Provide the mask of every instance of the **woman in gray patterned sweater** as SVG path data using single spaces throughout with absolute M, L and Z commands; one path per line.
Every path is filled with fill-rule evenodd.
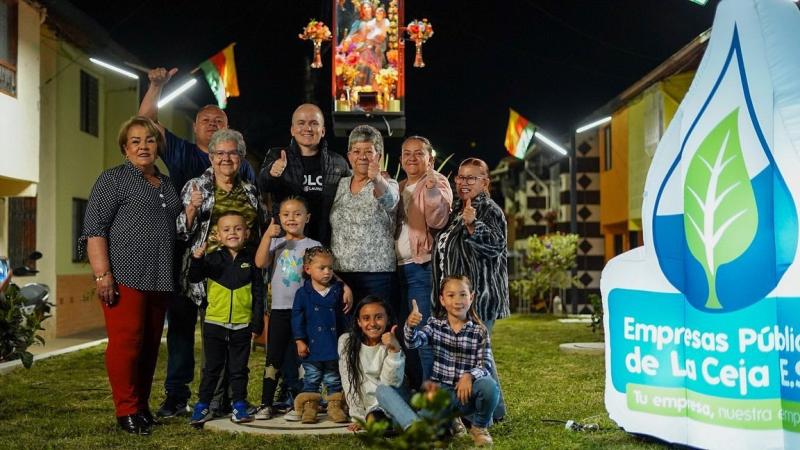
M 380 131 L 368 125 L 359 125 L 353 129 L 349 137 L 347 157 L 353 172 L 353 176 L 341 178 L 331 210 L 330 221 L 332 232 L 331 247 L 335 256 L 334 268 L 337 274 L 352 290 L 355 299 L 361 299 L 367 295 L 373 295 L 387 299 L 392 297 L 396 260 L 394 245 L 395 215 L 399 199 L 398 183 L 382 173 L 380 168 L 384 147 Z

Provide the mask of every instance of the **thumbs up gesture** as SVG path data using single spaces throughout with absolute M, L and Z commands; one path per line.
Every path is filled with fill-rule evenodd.
M 476 218 L 476 212 L 475 208 L 471 204 L 471 199 L 467 199 L 464 204 L 462 212 L 462 220 L 466 226 L 471 226 L 474 222 Z
M 160 66 L 159 68 L 151 69 L 148 73 L 148 78 L 151 84 L 161 87 L 165 85 L 175 74 L 178 70 L 177 68 L 173 68 L 169 70 Z
M 396 353 L 401 351 L 400 344 L 396 338 L 396 334 L 395 333 L 397 329 L 397 325 L 394 325 L 390 331 L 383 333 L 381 337 L 382 345 L 390 352 Z
M 276 223 L 274 218 L 272 218 L 268 227 L 264 235 L 274 238 L 279 236 L 281 232 L 281 226 L 277 223 Z
M 433 167 L 433 165 L 430 165 L 426 173 L 426 178 L 425 187 L 426 189 L 430 189 L 434 188 L 436 184 L 435 171 Z
M 196 183 L 197 182 L 192 181 L 191 188 L 190 200 L 189 205 L 195 210 L 199 209 L 202 205 L 203 199 L 203 195 Z
M 406 323 L 409 328 L 413 328 L 417 326 L 421 323 L 423 317 L 419 310 L 418 306 L 415 299 L 412 299 L 412 309 L 407 319 Z
M 200 259 L 204 256 L 207 246 L 207 244 L 208 243 L 204 242 L 194 250 L 192 254 L 192 257 L 196 259 Z
M 274 177 L 280 177 L 288 164 L 287 159 L 287 155 L 285 150 L 281 150 L 281 154 L 280 158 L 274 161 L 270 169 L 270 175 Z
M 381 172 L 380 164 L 379 162 L 380 158 L 376 155 L 371 156 L 369 160 L 368 173 L 368 178 L 373 181 L 377 179 Z

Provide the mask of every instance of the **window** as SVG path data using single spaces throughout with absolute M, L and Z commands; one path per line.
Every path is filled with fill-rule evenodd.
M 99 113 L 98 108 L 98 79 L 83 71 L 80 71 L 80 129 L 85 132 L 94 136 L 98 136 L 98 117 Z
M 35 197 L 14 197 L 9 199 L 8 230 L 8 250 L 9 262 L 12 268 L 19 267 L 25 265 L 34 270 L 36 261 L 28 261 L 28 256 L 36 250 L 36 206 L 37 202 Z
M 88 199 L 72 198 L 72 262 L 87 262 L 85 255 L 82 259 L 79 254 L 79 240 L 82 233 L 83 221 L 88 203 Z
M 606 126 L 604 129 L 604 170 L 607 171 L 612 169 L 612 137 L 611 126 Z
M 614 256 L 622 254 L 624 251 L 623 235 L 621 234 L 613 234 Z
M 17 0 L 0 0 L 0 92 L 13 96 L 17 96 L 16 70 L 17 66 Z
M 638 231 L 629 231 L 629 245 L 630 249 L 632 249 L 640 246 L 644 244 L 640 241 L 641 233 Z

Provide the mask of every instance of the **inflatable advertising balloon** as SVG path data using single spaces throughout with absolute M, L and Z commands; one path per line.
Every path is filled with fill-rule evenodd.
M 642 212 L 645 245 L 610 260 L 602 274 L 601 287 L 605 311 L 606 347 L 606 406 L 612 419 L 627 431 L 702 448 L 800 448 L 800 266 L 798 262 L 798 203 L 800 188 L 800 12 L 792 0 L 723 0 L 718 7 L 708 47 L 690 88 L 658 147 L 647 176 Z

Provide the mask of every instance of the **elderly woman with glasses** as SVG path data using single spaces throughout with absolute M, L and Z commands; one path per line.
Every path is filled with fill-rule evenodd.
M 202 305 L 206 296 L 204 283 L 189 283 L 187 278 L 189 255 L 202 245 L 206 244 L 206 254 L 216 250 L 220 245 L 216 225 L 218 217 L 225 212 L 234 211 L 241 213 L 250 229 L 250 239 L 246 246 L 254 251 L 266 222 L 266 213 L 255 185 L 241 178 L 239 174 L 239 169 L 246 153 L 245 143 L 241 133 L 231 129 L 221 129 L 214 133 L 209 143 L 209 157 L 212 165 L 200 176 L 189 180 L 182 189 L 181 196 L 184 208 L 177 220 L 178 238 L 189 242 L 189 249 L 184 257 L 184 262 L 181 279 L 182 288 L 185 294 L 197 304 Z
M 398 183 L 381 172 L 381 163 L 384 149 L 382 136 L 378 130 L 368 125 L 359 125 L 350 133 L 348 141 L 348 159 L 353 171 L 353 176 L 341 178 L 331 210 L 330 220 L 332 231 L 332 250 L 335 256 L 334 269 L 344 282 L 352 288 L 354 299 L 360 299 L 368 295 L 375 295 L 381 298 L 392 298 L 392 287 L 396 264 L 394 245 L 395 215 L 399 199 Z

